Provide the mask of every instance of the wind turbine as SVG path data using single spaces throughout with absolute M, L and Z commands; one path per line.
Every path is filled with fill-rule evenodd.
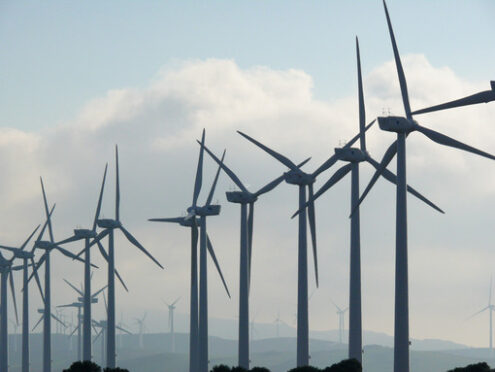
M 362 318 L 361 295 L 361 255 L 360 232 L 360 214 L 358 208 L 354 209 L 359 199 L 359 164 L 366 161 L 376 169 L 380 169 L 379 163 L 370 156 L 366 148 L 365 119 L 365 109 L 361 70 L 361 64 L 358 40 L 356 36 L 356 47 L 358 83 L 359 118 L 360 140 L 360 148 L 351 147 L 335 148 L 335 156 L 338 160 L 345 161 L 347 164 L 337 170 L 327 182 L 307 201 L 308 208 L 318 198 L 337 183 L 351 171 L 351 213 L 350 228 L 351 232 L 350 247 L 349 325 L 348 356 L 362 362 Z M 438 211 L 443 213 L 443 211 L 408 185 L 407 190 L 412 194 Z M 387 169 L 383 173 L 384 178 L 397 185 L 397 177 L 391 172 Z M 296 216 L 301 211 L 297 211 L 292 217 Z
M 171 334 L 172 352 L 175 353 L 175 343 L 174 322 L 174 313 L 176 306 L 175 306 L 180 299 L 180 297 L 170 304 L 166 302 L 165 303 L 167 306 L 169 312 L 168 323 L 170 334 Z
M 61 247 L 56 243 L 54 239 L 51 221 L 51 214 L 48 209 L 48 204 L 42 178 L 40 177 L 42 192 L 46 217 L 48 222 L 48 227 L 50 240 L 37 240 L 34 247 L 45 251 L 33 271 L 33 272 L 28 280 L 29 281 L 44 263 L 45 271 L 44 310 L 43 335 L 43 372 L 51 372 L 51 290 L 50 251 L 57 250 L 61 252 L 61 253 L 70 258 L 83 262 L 82 260 L 72 253 Z
M 280 176 L 255 192 L 251 193 L 240 180 L 234 172 L 223 163 L 223 156 L 222 160 L 218 159 L 205 145 L 204 149 L 211 157 L 225 172 L 229 177 L 240 189 L 240 191 L 232 191 L 226 192 L 227 200 L 232 203 L 240 204 L 241 208 L 240 231 L 240 269 L 239 320 L 238 365 L 249 370 L 249 295 L 251 271 L 252 244 L 253 236 L 254 204 L 259 196 L 272 190 L 284 180 L 285 176 Z M 300 167 L 310 160 L 308 159 L 297 166 Z
M 396 265 L 395 288 L 395 318 L 394 341 L 394 372 L 409 372 L 409 325 L 408 290 L 407 229 L 406 171 L 406 138 L 411 132 L 418 131 L 436 143 L 474 153 L 495 160 L 494 156 L 460 142 L 440 133 L 419 125 L 414 119 L 410 107 L 406 81 L 386 4 L 384 0 L 384 6 L 398 74 L 406 117 L 392 116 L 378 118 L 379 125 L 382 130 L 397 133 L 397 139 L 387 150 L 378 169 L 375 173 L 360 199 L 358 203 L 362 201 L 378 178 L 397 153 L 397 161 L 396 238 Z
M 331 300 L 333 304 L 336 308 L 337 310 L 336 312 L 338 316 L 339 320 L 339 343 L 341 343 L 342 345 L 344 334 L 344 316 L 347 311 L 350 308 L 341 309 L 336 303 Z
M 78 338 L 78 360 L 91 360 L 91 355 L 89 359 L 85 359 L 84 350 L 85 341 L 84 326 L 85 317 L 84 316 L 84 310 L 86 307 L 86 287 L 83 289 L 79 289 L 67 280 L 65 278 L 64 280 L 80 297 L 77 298 L 77 301 L 69 304 L 56 306 L 59 308 L 70 308 L 68 307 L 76 308 L 78 312 L 77 318 L 78 320 L 77 324 Z M 104 287 L 92 294 L 90 294 L 90 304 L 94 304 L 98 303 L 98 298 L 96 297 L 108 287 L 104 285 Z M 91 327 L 90 332 L 88 336 L 91 342 Z M 81 327 L 83 332 L 81 338 Z
M 492 279 L 490 279 L 490 285 L 488 301 L 488 306 L 487 306 L 470 316 L 468 319 L 470 319 L 483 312 L 487 310 L 489 311 L 489 345 L 490 353 L 493 354 L 493 314 L 492 314 L 495 310 L 495 305 L 492 304 Z
M 412 115 L 414 115 L 437 111 L 453 108 L 482 103 L 487 103 L 495 100 L 495 81 L 490 81 L 491 89 L 484 91 L 459 99 L 451 101 L 445 103 L 422 109 L 412 112 Z
M 37 310 L 38 314 L 42 314 L 37 322 L 33 327 L 32 331 L 34 331 L 38 326 L 44 319 L 45 315 L 45 309 L 43 308 Z M 67 327 L 65 323 L 62 320 L 52 313 L 50 315 L 53 319 L 61 324 L 64 328 Z
M 91 297 L 91 271 L 90 240 L 96 238 L 97 234 L 96 229 L 100 212 L 105 182 L 108 164 L 106 163 L 95 215 L 93 222 L 93 225 L 91 229 L 83 229 L 79 228 L 75 229 L 73 236 L 58 243 L 58 244 L 62 244 L 80 240 L 84 240 L 85 244 L 84 253 L 84 294 L 80 294 L 83 296 L 83 335 L 82 360 L 86 361 L 91 361 Z M 106 254 L 98 241 L 98 246 L 103 253 L 102 254 L 105 258 Z
M 108 235 L 108 253 L 106 257 L 108 262 L 108 319 L 107 342 L 107 368 L 115 368 L 116 361 L 115 338 L 116 321 L 115 318 L 115 281 L 114 246 L 114 232 L 117 228 L 122 232 L 129 242 L 135 246 L 147 256 L 156 264 L 163 269 L 163 267 L 138 241 L 123 225 L 120 219 L 120 197 L 119 174 L 118 151 L 117 145 L 115 149 L 116 163 L 116 189 L 115 212 L 115 219 L 97 219 L 97 225 L 104 230 L 98 234 L 90 245 L 99 241 Z
M 305 206 L 306 204 L 306 187 L 308 188 L 309 194 L 309 199 L 313 200 L 313 184 L 318 175 L 333 165 L 339 159 L 334 156 L 324 162 L 314 173 L 307 173 L 300 170 L 298 166 L 286 157 L 269 148 L 242 132 L 238 131 L 238 133 L 262 149 L 290 169 L 289 171 L 284 173 L 284 180 L 288 183 L 298 186 L 299 190 L 299 208 L 301 212 L 299 216 L 298 245 L 298 299 L 297 322 L 297 367 L 309 365 L 309 330 L 308 307 L 308 285 L 307 240 L 306 235 L 307 227 Z M 312 201 L 308 206 L 308 213 L 312 242 L 316 282 L 318 287 L 318 271 L 317 258 L 316 235 L 314 203 Z M 345 147 L 350 147 L 353 143 L 359 139 L 360 135 L 356 135 Z M 364 129 L 366 130 L 374 123 L 372 122 Z
M 23 263 L 22 267 L 23 271 L 23 301 L 22 324 L 22 345 L 21 368 L 21 372 L 29 372 L 29 308 L 28 271 L 29 266 L 35 266 L 34 259 L 34 248 L 30 251 L 24 251 L 25 248 L 33 236 L 39 228 L 39 224 L 32 233 L 20 247 L 13 247 L 0 245 L 0 249 L 4 249 L 12 252 L 15 258 L 22 259 Z M 35 278 L 42 298 L 43 300 L 43 293 L 41 289 L 41 284 L 37 273 L 35 273 Z M 48 221 L 46 221 L 38 236 L 37 241 L 41 240 L 42 237 L 47 225 Z M 50 214 L 53 212 L 53 207 Z
M 142 351 L 144 349 L 144 345 L 143 334 L 145 331 L 146 330 L 145 321 L 147 313 L 145 312 L 142 318 L 135 318 L 135 322 L 138 324 L 139 330 L 139 347 Z
M 193 204 L 187 209 L 188 215 L 184 217 L 168 218 L 153 218 L 149 221 L 162 222 L 179 223 L 180 225 L 191 228 L 191 279 L 190 312 L 189 367 L 190 372 L 207 372 L 208 368 L 208 335 L 207 312 L 207 279 L 206 252 L 207 248 L 211 256 L 221 277 L 223 283 L 230 299 L 230 294 L 217 261 L 214 251 L 206 230 L 206 216 L 218 215 L 220 212 L 220 205 L 211 205 L 220 170 L 220 166 L 216 174 L 205 205 L 198 207 L 197 202 L 202 185 L 203 161 L 204 150 L 202 146 L 199 153 L 198 164 L 196 174 L 193 196 Z M 198 309 L 198 277 L 197 272 L 198 268 L 197 261 L 198 221 L 201 229 L 200 240 L 200 277 L 199 300 L 199 312 Z M 201 145 L 204 145 L 205 133 L 203 129 Z
M 0 251 L 0 371 L 8 371 L 8 320 L 7 311 L 8 307 L 7 298 L 8 283 L 9 281 L 16 317 L 16 321 L 18 324 L 18 317 L 13 278 L 12 273 L 13 270 L 21 270 L 24 266 L 12 266 L 13 258 L 9 260 L 5 259 Z

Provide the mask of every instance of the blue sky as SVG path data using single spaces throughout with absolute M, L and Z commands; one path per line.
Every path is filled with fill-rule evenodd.
M 0 1 L 0 76 L 2 88 L 0 92 L 0 114 L 2 126 L 34 130 L 49 127 L 71 119 L 84 103 L 110 89 L 146 85 L 162 66 L 186 59 L 224 58 L 233 59 L 243 68 L 261 65 L 276 69 L 300 68 L 314 77 L 314 93 L 318 99 L 336 99 L 354 91 L 354 35 L 360 35 L 364 73 L 392 56 L 381 1 L 350 1 L 341 1 L 129 1 L 81 2 L 59 1 Z M 401 53 L 424 53 L 434 66 L 450 66 L 459 76 L 482 81 L 494 77 L 495 48 L 489 48 L 493 43 L 495 5 L 493 1 L 421 1 L 390 1 L 389 5 Z

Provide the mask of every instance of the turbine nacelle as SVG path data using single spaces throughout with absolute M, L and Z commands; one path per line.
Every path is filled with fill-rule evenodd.
M 25 259 L 29 259 L 34 258 L 34 253 L 32 252 L 20 250 L 15 250 L 13 253 L 16 258 Z
M 80 302 L 82 307 L 84 302 L 84 297 L 78 297 L 79 304 Z M 91 303 L 94 304 L 98 303 L 98 299 L 96 298 L 91 298 Z
M 387 117 L 378 117 L 378 122 L 381 130 L 398 133 L 408 133 L 415 130 L 415 128 L 417 125 L 416 121 L 408 119 L 404 117 L 394 116 L 389 116 Z
M 315 182 L 315 178 L 312 174 L 308 174 L 298 169 L 294 169 L 285 173 L 284 172 L 285 180 L 288 184 L 301 185 L 307 185 L 312 184 Z
M 241 204 L 251 203 L 256 202 L 257 198 L 254 194 L 248 193 L 241 191 L 228 191 L 230 192 L 226 192 L 226 197 L 229 202 Z
M 74 229 L 74 236 L 81 239 L 85 239 L 86 238 L 91 239 L 96 237 L 97 235 L 95 231 L 88 229 Z
M 36 241 L 35 243 L 35 247 L 41 249 L 46 250 L 50 250 L 54 248 L 55 248 L 56 245 L 50 241 Z
M 221 209 L 221 205 L 205 205 L 207 206 L 199 207 L 189 207 L 187 210 L 189 216 L 206 216 L 219 215 Z M 189 218 L 187 219 L 191 219 L 193 218 Z
M 120 228 L 121 226 L 121 222 L 113 219 L 98 219 L 97 223 L 98 227 L 105 229 L 113 229 Z
M 367 157 L 367 153 L 358 148 L 335 148 L 335 153 L 337 156 L 339 160 L 347 161 L 350 162 L 357 163 L 365 161 Z

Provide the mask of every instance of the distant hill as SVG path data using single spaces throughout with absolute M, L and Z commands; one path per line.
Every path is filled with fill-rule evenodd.
M 117 336 L 117 355 L 118 365 L 128 369 L 132 372 L 188 372 L 188 335 L 183 333 L 176 334 L 176 353 L 171 352 L 171 338 L 169 333 L 144 334 L 144 349 L 139 349 L 139 336 L 133 335 Z M 446 349 L 434 351 L 428 350 L 411 350 L 411 372 L 443 372 L 458 366 L 463 366 L 485 360 L 491 365 L 495 365 L 495 360 L 486 349 L 461 348 L 456 344 L 440 340 L 413 341 L 425 348 L 448 345 Z M 252 366 L 266 366 L 273 372 L 284 372 L 295 366 L 296 339 L 292 337 L 272 337 L 251 341 L 251 356 Z M 347 345 L 322 339 L 311 338 L 310 343 L 311 365 L 323 367 L 347 358 Z M 368 345 L 364 347 L 363 363 L 365 372 L 392 372 L 393 351 L 391 347 L 380 345 Z M 219 364 L 235 365 L 237 360 L 237 341 L 213 336 L 209 340 L 210 367 Z M 53 335 L 53 371 L 58 372 L 67 367 L 76 359 L 76 338 L 72 337 L 72 346 L 67 335 Z M 41 335 L 35 333 L 31 338 L 32 372 L 40 372 L 41 360 Z M 11 337 L 10 358 L 11 372 L 19 372 L 20 348 L 15 351 L 13 341 L 20 342 L 18 337 Z M 93 345 L 93 352 L 96 363 L 101 363 L 101 343 L 98 339 Z M 378 339 L 382 340 L 382 334 L 377 333 Z M 391 338 L 386 335 L 385 339 Z

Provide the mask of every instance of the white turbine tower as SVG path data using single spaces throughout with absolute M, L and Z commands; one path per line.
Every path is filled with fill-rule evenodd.
M 342 343 L 344 338 L 344 333 L 345 327 L 344 318 L 345 314 L 349 308 L 348 307 L 344 309 L 340 308 L 333 300 L 331 300 L 337 311 L 336 312 L 338 316 L 339 324 L 339 343 L 343 344 Z

